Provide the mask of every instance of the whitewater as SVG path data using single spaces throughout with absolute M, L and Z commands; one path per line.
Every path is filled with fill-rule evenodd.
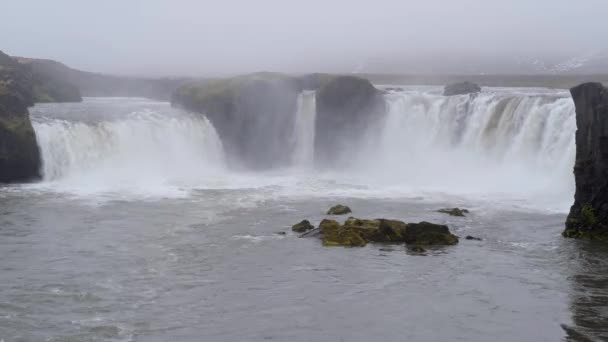
M 272 197 L 308 197 L 323 196 L 346 197 L 403 198 L 422 196 L 429 199 L 462 198 L 479 201 L 506 201 L 516 206 L 566 212 L 573 195 L 574 134 L 575 130 L 574 106 L 567 92 L 541 89 L 513 89 L 487 88 L 482 94 L 447 97 L 441 96 L 436 88 L 408 88 L 385 94 L 388 111 L 380 124 L 380 130 L 371 130 L 362 138 L 369 140 L 350 163 L 322 169 L 314 167 L 315 93 L 303 92 L 298 99 L 298 109 L 294 116 L 292 166 L 261 172 L 235 171 L 227 167 L 221 141 L 212 125 L 203 115 L 183 112 L 164 103 L 140 99 L 87 99 L 81 104 L 39 105 L 32 110 L 33 122 L 43 159 L 43 181 L 38 187 L 79 195 L 128 196 L 148 198 L 189 196 L 197 189 L 220 189 L 259 188 Z

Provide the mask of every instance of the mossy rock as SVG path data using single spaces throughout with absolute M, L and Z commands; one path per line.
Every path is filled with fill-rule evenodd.
M 452 216 L 460 217 L 464 217 L 464 215 L 470 212 L 466 209 L 456 208 L 445 208 L 437 210 L 438 212 L 448 214 Z
M 356 229 L 346 228 L 334 220 L 328 220 L 326 219 L 321 222 L 319 227 L 322 235 L 322 242 L 324 246 L 335 246 L 358 247 L 366 246 L 367 242 L 359 233 Z
M 345 215 L 351 213 L 352 213 L 352 211 L 349 207 L 344 205 L 339 204 L 332 207 L 328 210 L 327 215 Z
M 307 231 L 311 230 L 315 228 L 308 220 L 304 220 L 292 226 L 292 231 L 299 233 L 303 233 Z
M 435 224 L 427 222 L 422 222 L 418 223 L 409 223 L 405 232 L 404 241 L 406 244 L 421 245 L 421 246 L 428 245 L 454 245 L 458 243 L 458 237 L 450 233 L 449 228 L 444 225 Z
M 405 234 L 407 228 L 407 224 L 401 221 L 384 219 L 378 219 L 370 220 L 364 219 L 350 218 L 344 222 L 344 228 L 354 230 L 365 239 L 370 242 L 389 243 L 396 243 L 403 242 Z
M 573 209 L 567 219 L 566 224 L 566 228 L 561 235 L 566 238 L 570 238 L 600 241 L 608 243 L 608 228 L 605 224 L 604 225 L 598 217 L 595 208 L 589 203 L 585 203 L 576 211 Z

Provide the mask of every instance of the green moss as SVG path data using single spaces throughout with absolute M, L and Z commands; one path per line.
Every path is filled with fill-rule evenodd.
M 367 242 L 355 229 L 341 226 L 336 220 L 323 220 L 319 227 L 322 234 L 322 242 L 324 246 L 335 246 L 358 247 L 366 246 Z
M 332 207 L 328 210 L 327 215 L 345 215 L 351 213 L 352 213 L 352 211 L 349 207 L 344 205 L 339 204 Z
M 292 231 L 300 233 L 303 233 L 309 230 L 315 229 L 314 228 L 314 227 L 308 220 L 304 220 L 292 226 Z
M 588 203 L 586 203 L 581 209 L 581 215 L 580 213 L 581 220 L 580 222 L 583 226 L 588 228 L 592 228 L 597 225 L 598 221 L 596 215 L 595 216 L 595 211 L 592 205 Z

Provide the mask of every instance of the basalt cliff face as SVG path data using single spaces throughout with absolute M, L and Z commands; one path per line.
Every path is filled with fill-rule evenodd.
M 327 79 L 321 83 L 317 91 L 317 112 L 315 124 L 315 164 L 324 167 L 339 164 L 344 165 L 356 156 L 360 150 L 364 134 L 373 130 L 373 126 L 381 122 L 380 117 L 386 113 L 386 105 L 382 93 L 377 89 L 366 79 L 350 76 L 340 76 Z
M 28 106 L 33 105 L 34 101 L 32 74 L 28 68 L 20 64 L 4 53 L 0 52 L 0 183 L 27 181 L 38 178 L 40 170 L 40 153 L 36 141 L 36 137 L 29 118 Z
M 381 93 L 367 80 L 355 77 L 320 74 L 301 76 L 292 76 L 274 73 L 258 73 L 231 78 L 200 82 L 195 82 L 182 86 L 175 91 L 172 98 L 173 105 L 204 114 L 214 126 L 220 137 L 229 162 L 237 168 L 264 169 L 289 166 L 292 161 L 295 145 L 294 134 L 296 115 L 298 108 L 298 96 L 304 91 L 316 91 L 314 154 L 315 162 L 325 165 L 334 164 L 347 157 L 346 151 L 360 140 L 361 135 L 367 124 L 371 121 L 370 117 L 384 112 L 384 103 Z
M 599 83 L 586 83 L 570 89 L 575 104 L 577 129 L 576 134 L 576 159 L 574 171 L 576 186 L 575 201 L 566 222 L 566 229 L 563 234 L 566 237 L 581 238 L 608 241 L 608 89 Z

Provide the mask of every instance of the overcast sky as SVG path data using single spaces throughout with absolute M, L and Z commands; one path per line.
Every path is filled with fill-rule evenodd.
M 13 55 L 54 59 L 80 69 L 121 74 L 180 75 L 204 75 L 266 70 L 275 71 L 324 71 L 347 72 L 354 70 L 408 72 L 423 70 L 429 65 L 463 63 L 474 59 L 497 60 L 520 57 L 558 58 L 608 49 L 608 0 L 375 0 L 371 1 L 343 0 L 242 0 L 170 0 L 0 0 L 0 49 Z

